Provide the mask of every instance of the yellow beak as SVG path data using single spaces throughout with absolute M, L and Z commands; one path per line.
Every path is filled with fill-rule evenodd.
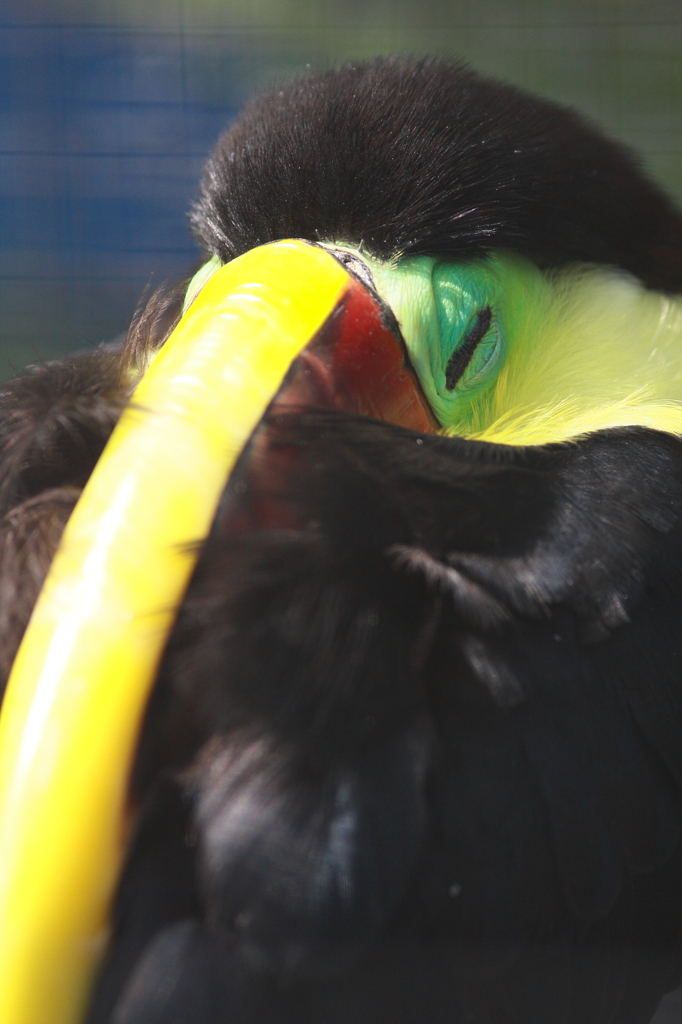
M 139 384 L 69 522 L 13 667 L 0 718 L 0 1021 L 4 1024 L 78 1024 L 85 1010 L 91 982 L 107 939 L 107 917 L 126 847 L 127 782 L 140 722 L 168 633 L 232 467 L 296 357 L 335 310 L 353 280 L 324 249 L 291 240 L 255 249 L 217 271 L 193 302 Z

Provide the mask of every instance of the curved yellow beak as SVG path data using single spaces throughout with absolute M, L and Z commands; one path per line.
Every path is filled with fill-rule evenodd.
M 335 310 L 352 280 L 339 263 L 321 248 L 289 240 L 255 249 L 216 272 L 195 300 L 139 384 L 69 522 L 14 665 L 0 716 L 0 1021 L 4 1024 L 77 1024 L 84 1011 L 93 975 L 106 941 L 107 915 L 125 851 L 127 782 L 140 722 L 164 644 L 231 468 L 296 357 Z

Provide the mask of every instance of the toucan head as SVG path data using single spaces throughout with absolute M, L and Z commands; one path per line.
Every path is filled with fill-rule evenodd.
M 682 287 L 682 223 L 675 207 L 640 171 L 633 156 L 569 110 L 481 76 L 454 62 L 394 58 L 338 68 L 321 75 L 313 74 L 255 99 L 221 139 L 208 163 L 191 220 L 213 268 L 258 245 L 281 238 L 303 238 L 326 247 L 387 304 L 402 333 L 413 366 L 440 427 L 448 433 L 508 443 L 538 443 L 564 439 L 604 427 L 638 422 L 675 430 L 680 426 L 670 405 L 678 400 L 670 364 L 678 347 L 679 309 L 650 290 L 678 293 Z
M 191 221 L 208 258 L 185 292 L 183 316 L 163 345 L 131 346 L 145 372 L 68 525 L 13 669 L 0 722 L 0 955 L 0 1017 L 9 1024 L 77 1024 L 106 927 L 106 916 L 130 829 L 129 775 L 143 712 L 173 619 L 229 477 L 221 527 L 237 534 L 264 528 L 309 529 L 289 503 L 278 500 L 277 481 L 292 462 L 285 445 L 268 455 L 279 417 L 321 408 L 382 421 L 420 437 L 438 433 L 500 444 L 541 444 L 575 438 L 589 431 L 633 423 L 682 432 L 682 307 L 666 294 L 682 291 L 682 218 L 663 194 L 641 174 L 632 156 L 568 110 L 480 76 L 459 64 L 433 60 L 381 59 L 302 78 L 253 102 L 222 138 L 209 162 Z M 412 865 L 412 852 L 392 862 L 395 872 L 371 918 L 381 921 Z M 49 833 L 52 850 L 46 859 L 42 837 Z

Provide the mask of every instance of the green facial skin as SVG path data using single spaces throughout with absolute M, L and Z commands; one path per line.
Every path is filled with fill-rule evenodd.
M 382 262 L 345 243 L 327 243 L 332 252 L 340 250 L 350 253 L 368 267 L 379 295 L 390 306 L 400 325 L 412 364 L 434 413 L 447 434 L 465 435 L 484 430 L 491 418 L 490 396 L 503 368 L 515 351 L 535 337 L 552 300 L 551 286 L 544 274 L 531 262 L 515 254 L 499 251 L 486 258 L 458 264 L 427 256 L 409 257 L 389 262 Z M 460 377 L 451 389 L 446 386 L 446 371 L 453 354 L 464 346 L 479 321 L 479 314 L 488 310 L 490 318 L 489 326 L 476 345 Z M 214 256 L 195 276 L 188 287 L 185 309 L 221 263 Z
M 481 259 L 455 263 L 431 256 L 399 257 L 383 262 L 352 245 L 330 240 L 322 244 L 363 281 L 374 288 L 392 310 L 401 328 L 411 362 L 443 433 L 506 444 L 540 444 L 565 441 L 597 430 L 635 424 L 682 435 L 682 300 L 645 289 L 637 280 L 613 268 L 575 264 L 545 273 L 524 257 L 500 249 Z M 186 306 L 220 264 L 216 256 L 198 272 L 188 288 Z
M 214 256 L 200 267 L 191 280 L 188 286 L 183 304 L 182 313 L 185 313 L 199 292 L 221 266 L 222 262 L 218 256 Z
M 456 264 L 425 256 L 408 257 L 394 263 L 383 263 L 344 245 L 370 267 L 378 293 L 391 308 L 399 322 L 411 360 L 426 396 L 437 418 L 448 433 L 467 434 L 482 429 L 489 419 L 487 400 L 513 348 L 534 336 L 552 300 L 551 287 L 546 277 L 534 264 L 515 254 L 502 252 L 464 264 Z M 453 354 L 465 345 L 480 312 L 490 308 L 490 325 L 476 346 L 460 378 L 451 390 L 446 385 L 446 371 Z

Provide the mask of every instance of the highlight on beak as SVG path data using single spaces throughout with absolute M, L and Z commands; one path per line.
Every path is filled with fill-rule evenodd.
M 323 248 L 299 241 L 281 241 L 253 250 L 213 273 L 143 376 L 69 522 L 16 659 L 0 715 L 0 1020 L 5 1024 L 79 1024 L 93 975 L 107 941 L 107 915 L 125 853 L 129 819 L 127 787 L 139 726 L 167 636 L 231 469 L 274 396 L 287 405 L 322 404 L 363 412 L 422 430 L 436 430 L 435 422 L 374 297 Z

